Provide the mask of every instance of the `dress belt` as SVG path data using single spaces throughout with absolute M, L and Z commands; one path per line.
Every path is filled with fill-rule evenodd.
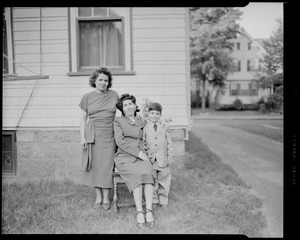
M 92 144 L 94 143 L 95 139 L 95 132 L 94 119 L 88 119 L 90 120 L 86 123 L 85 134 L 87 148 L 83 153 L 83 166 L 84 170 L 89 171 L 91 171 L 92 167 Z

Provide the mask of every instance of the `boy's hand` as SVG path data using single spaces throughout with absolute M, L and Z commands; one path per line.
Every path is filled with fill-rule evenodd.
M 172 158 L 174 157 L 169 157 L 169 161 L 168 166 L 170 166 L 176 161 Z
M 147 155 L 145 154 L 141 151 L 142 152 L 140 152 L 138 157 L 144 161 L 150 161 Z

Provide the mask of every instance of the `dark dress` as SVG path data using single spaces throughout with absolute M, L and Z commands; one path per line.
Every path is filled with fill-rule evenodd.
M 116 111 L 116 104 L 119 98 L 118 94 L 112 90 L 107 90 L 109 91 L 99 93 L 94 91 L 84 94 L 79 105 L 87 114 L 90 122 L 87 125 L 92 123 L 94 130 L 94 141 L 91 145 L 91 169 L 88 171 L 83 170 L 82 180 L 84 185 L 87 185 L 93 187 L 108 188 L 112 188 L 113 185 L 112 180 L 112 173 L 114 165 L 114 156 L 116 148 L 113 131 L 113 123 Z M 86 135 L 88 129 L 86 127 Z
M 145 152 L 142 142 L 138 140 L 142 137 L 142 129 L 145 123 L 139 119 L 135 118 L 135 122 L 133 122 L 128 118 L 124 116 L 120 117 L 116 117 L 114 123 L 114 129 L 115 139 L 118 149 L 115 155 L 115 161 L 116 167 L 123 180 L 124 180 L 130 192 L 131 192 L 137 187 L 142 184 L 148 183 L 153 184 L 153 178 L 152 176 L 153 168 L 151 163 L 147 161 L 144 161 L 138 158 L 140 151 Z

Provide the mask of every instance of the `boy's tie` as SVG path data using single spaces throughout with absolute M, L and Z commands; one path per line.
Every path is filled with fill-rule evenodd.
M 153 124 L 155 125 L 153 126 L 156 133 L 157 129 L 157 124 Z

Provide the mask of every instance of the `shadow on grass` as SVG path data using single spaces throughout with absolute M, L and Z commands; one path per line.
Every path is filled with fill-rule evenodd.
M 259 237 L 264 236 L 265 219 L 261 212 L 262 203 L 230 167 L 223 163 L 219 157 L 213 153 L 198 139 L 192 133 L 186 144 L 186 152 L 185 166 L 180 168 L 173 167 L 171 188 L 169 196 L 169 204 L 167 208 L 157 208 L 154 212 L 156 224 L 153 229 L 147 229 L 141 232 L 137 229 L 135 219 L 135 211 L 133 207 L 121 208 L 117 214 L 113 210 L 105 211 L 100 208 L 96 211 L 90 206 L 94 200 L 94 192 L 92 188 L 86 187 L 67 180 L 62 182 L 56 181 L 48 181 L 6 184 L 2 184 L 2 233 L 64 233 L 97 234 L 137 234 L 141 233 L 156 234 L 244 234 L 250 237 Z M 119 189 L 119 199 L 123 202 L 134 201 L 132 196 L 125 185 L 121 185 Z

